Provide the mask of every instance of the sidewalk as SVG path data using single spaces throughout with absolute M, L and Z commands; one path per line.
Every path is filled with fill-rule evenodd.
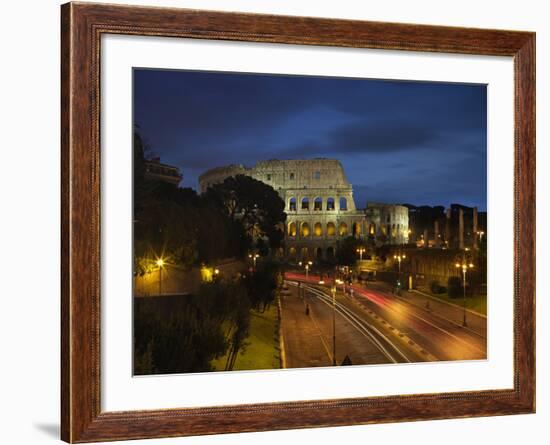
M 400 296 L 393 294 L 390 284 L 379 282 L 370 282 L 366 285 L 362 285 L 366 289 L 372 289 L 392 296 L 413 305 L 460 326 L 462 326 L 463 322 L 464 311 L 462 307 L 442 300 L 422 292 L 414 290 L 408 291 L 402 290 Z M 466 309 L 467 329 L 483 337 L 487 338 L 487 318 L 485 315 Z

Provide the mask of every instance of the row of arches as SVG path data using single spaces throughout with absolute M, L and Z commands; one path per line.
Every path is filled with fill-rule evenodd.
M 309 197 L 303 197 L 300 202 L 300 210 L 310 210 L 310 206 L 314 211 L 320 211 L 325 210 L 330 211 L 336 210 L 335 205 L 335 199 L 331 197 L 327 198 L 324 210 L 323 208 L 323 199 L 320 197 L 315 197 L 311 203 Z M 289 198 L 288 207 L 288 211 L 297 211 L 298 207 L 298 202 L 296 197 Z M 339 210 L 345 211 L 348 210 L 347 201 L 346 197 L 339 197 Z
M 382 224 L 380 228 L 382 233 L 390 237 L 395 238 L 402 235 L 405 236 L 408 234 L 407 228 L 405 225 L 401 224 Z
M 356 222 L 349 227 L 347 223 L 343 222 L 339 223 L 338 227 L 332 222 L 328 222 L 325 227 L 319 222 L 315 223 L 312 228 L 309 223 L 305 222 L 299 223 L 293 221 L 288 224 L 287 234 L 291 237 L 296 237 L 298 233 L 300 237 L 304 238 L 313 235 L 313 237 L 321 237 L 325 235 L 328 237 L 334 237 L 337 232 L 340 237 L 350 235 L 357 236 L 361 235 L 361 224 Z
M 294 247 L 289 248 L 288 253 L 289 258 L 294 260 L 299 258 L 302 260 L 309 260 L 327 258 L 333 258 L 335 254 L 335 248 L 331 246 L 324 250 L 320 247 L 310 249 L 306 247 L 302 247 L 299 251 Z

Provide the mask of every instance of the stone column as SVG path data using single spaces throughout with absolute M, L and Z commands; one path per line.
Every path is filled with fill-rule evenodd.
M 436 248 L 439 248 L 440 246 L 440 240 L 439 225 L 439 221 L 436 219 L 434 222 L 434 244 Z
M 472 230 L 473 228 L 472 239 L 472 246 L 476 249 L 478 249 L 478 233 L 477 235 L 478 229 L 478 212 L 477 207 L 473 207 L 473 225 Z
M 459 249 L 464 249 L 464 213 L 462 208 L 460 208 L 459 211 Z
M 445 233 L 445 240 L 447 244 L 447 247 L 452 247 L 450 246 L 451 240 L 451 210 L 449 207 L 447 210 L 446 208 Z

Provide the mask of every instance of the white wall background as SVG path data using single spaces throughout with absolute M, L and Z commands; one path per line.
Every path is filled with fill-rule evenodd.
M 2 152 L 0 167 L 1 218 L 0 289 L 0 404 L 1 416 L 0 443 L 40 445 L 58 440 L 59 394 L 59 57 L 59 0 L 27 0 L 23 2 L 5 2 L 2 8 L 0 87 L 0 145 Z M 503 444 L 527 442 L 535 444 L 547 443 L 547 426 L 550 420 L 550 356 L 547 351 L 550 328 L 544 317 L 550 315 L 550 305 L 545 297 L 549 292 L 549 282 L 543 278 L 548 257 L 550 232 L 540 223 L 550 218 L 543 192 L 550 184 L 545 168 L 550 162 L 548 150 L 550 131 L 546 124 L 550 119 L 550 88 L 547 82 L 550 66 L 550 17 L 543 2 L 534 0 L 496 1 L 463 0 L 459 2 L 389 0 L 385 2 L 282 0 L 183 0 L 117 0 L 126 3 L 296 15 L 302 15 L 432 24 L 529 30 L 537 32 L 538 201 L 538 281 L 538 383 L 536 415 L 363 426 L 174 439 L 152 440 L 147 443 L 203 444 L 308 443 L 359 443 L 456 444 L 489 442 Z

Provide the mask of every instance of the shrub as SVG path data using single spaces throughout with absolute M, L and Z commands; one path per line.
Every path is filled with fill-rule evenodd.
M 448 280 L 447 285 L 447 289 L 449 297 L 453 298 L 457 298 L 462 296 L 463 294 L 462 281 L 459 277 L 449 277 Z
M 443 286 L 436 280 L 435 280 L 430 283 L 430 289 L 432 293 L 436 294 L 440 294 L 445 293 L 447 289 Z

